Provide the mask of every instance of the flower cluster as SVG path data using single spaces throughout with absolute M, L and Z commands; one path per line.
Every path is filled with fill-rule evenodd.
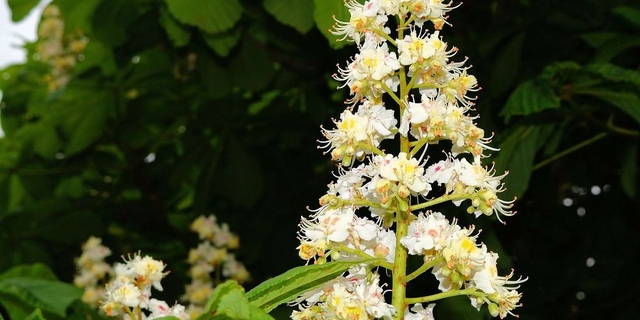
M 168 272 L 164 271 L 165 266 L 162 261 L 155 260 L 148 256 L 142 257 L 139 253 L 125 259 L 124 263 L 116 263 L 114 266 L 114 276 L 112 280 L 106 287 L 104 300 L 101 305 L 101 309 L 108 316 L 117 316 L 125 319 L 148 320 L 168 316 L 174 316 L 180 319 L 186 320 L 190 319 L 189 315 L 185 312 L 185 307 L 179 304 L 170 307 L 166 302 L 151 297 L 151 288 L 161 291 L 163 290 L 162 286 L 160 282 Z M 150 314 L 145 314 L 142 310 L 148 310 Z
M 224 223 L 219 226 L 215 215 L 201 216 L 194 220 L 191 226 L 191 230 L 197 233 L 203 242 L 189 252 L 188 261 L 191 266 L 189 273 L 193 281 L 186 286 L 183 300 L 189 302 L 187 309 L 192 318 L 201 313 L 215 286 L 223 282 L 222 278 L 235 280 L 241 284 L 249 279 L 250 274 L 242 263 L 236 260 L 235 255 L 228 251 L 239 248 L 239 240 L 238 236 L 230 232 L 228 224 Z
M 384 292 L 380 284 L 379 276 L 374 273 L 368 273 L 367 268 L 354 267 L 347 274 L 324 284 L 318 289 L 308 292 L 302 297 L 297 300 L 299 310 L 293 312 L 291 318 L 295 320 L 328 319 L 368 319 L 372 317 L 384 319 L 391 319 L 395 311 L 394 307 L 386 303 L 384 297 Z
M 65 86 L 69 80 L 72 69 L 76 64 L 88 41 L 81 33 L 71 34 L 65 34 L 65 28 L 64 21 L 61 16 L 59 8 L 55 5 L 49 5 L 43 11 L 42 18 L 38 30 L 39 39 L 37 45 L 37 52 L 40 60 L 50 65 L 52 69 L 45 79 L 48 83 L 49 91 L 53 91 L 61 88 Z
M 432 272 L 439 282 L 439 289 L 444 292 L 464 288 L 476 288 L 485 293 L 471 298 L 471 303 L 478 308 L 485 302 L 489 304 L 489 309 L 493 316 L 505 317 L 513 309 L 518 306 L 520 295 L 516 290 L 523 279 L 511 280 L 513 273 L 506 276 L 498 276 L 496 262 L 499 254 L 493 252 L 489 252 L 484 244 L 477 243 L 477 234 L 473 234 L 474 228 L 462 228 L 456 224 L 455 220 L 450 223 L 440 212 L 429 212 L 419 214 L 415 220 L 410 223 L 407 236 L 400 238 L 401 243 L 411 255 L 423 255 L 425 264 L 433 267 Z
M 74 284 L 79 287 L 85 289 L 81 300 L 86 304 L 97 307 L 104 294 L 104 286 L 112 269 L 110 265 L 106 263 L 104 259 L 112 254 L 111 250 L 102 244 L 101 238 L 91 237 L 82 245 L 82 253 L 80 257 L 75 260 L 77 273 L 74 278 Z
M 355 42 L 359 50 L 333 77 L 350 91 L 351 97 L 346 101 L 348 108 L 342 112 L 333 129 L 322 129 L 325 140 L 320 144 L 339 165 L 335 180 L 320 199 L 320 207 L 300 223 L 298 251 L 302 259 L 322 263 L 333 260 L 377 259 L 370 266 L 366 265 L 299 298 L 300 310 L 292 314 L 292 319 L 367 319 L 382 318 L 407 319 L 433 319 L 433 302 L 424 307 L 421 302 L 431 302 L 449 295 L 467 295 L 478 309 L 486 303 L 491 314 L 503 318 L 519 306 L 520 294 L 516 290 L 523 279 L 512 280 L 513 273 L 499 277 L 496 265 L 498 255 L 479 242 L 473 227 L 463 228 L 445 218 L 441 213 L 421 210 L 448 201 L 458 206 L 467 202 L 467 212 L 477 217 L 495 215 L 500 222 L 503 217 L 512 215 L 513 200 L 501 200 L 498 195 L 505 190 L 501 181 L 508 173 L 500 174 L 482 164 L 483 160 L 498 149 L 490 147 L 491 139 L 475 122 L 477 115 L 471 115 L 476 97 L 471 94 L 479 90 L 476 78 L 470 74 L 466 61 L 454 61 L 458 49 L 442 40 L 439 30 L 446 25 L 447 13 L 456 8 L 451 1 L 433 0 L 350 0 L 345 3 L 351 18 L 347 21 L 337 21 L 332 33 L 343 39 Z M 392 305 L 385 309 L 368 307 L 372 304 L 363 294 L 366 281 L 375 281 L 378 300 L 384 300 L 375 267 L 389 269 L 392 274 Z M 405 288 L 410 281 L 429 270 L 437 278 L 442 295 L 407 298 Z M 440 143 L 447 149 L 442 160 L 435 156 L 424 157 L 429 146 Z M 407 270 L 408 255 L 423 256 L 424 265 L 415 270 Z M 387 153 L 381 144 L 398 139 L 401 146 L 396 154 Z M 367 209 L 371 217 L 358 217 L 360 209 Z M 431 32 L 425 22 L 430 22 L 435 30 Z M 386 107 L 392 101 L 396 107 Z

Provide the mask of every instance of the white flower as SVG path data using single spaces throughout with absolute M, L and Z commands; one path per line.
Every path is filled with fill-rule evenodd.
M 382 29 L 387 20 L 386 15 L 379 15 L 378 12 L 380 8 L 377 1 L 368 1 L 362 4 L 354 0 L 349 1 L 345 1 L 345 5 L 350 13 L 350 18 L 348 22 L 344 22 L 336 20 L 336 24 L 330 32 L 335 35 L 342 36 L 341 40 L 348 39 L 354 41 L 359 45 L 362 35 L 372 34 L 371 30 L 378 29 Z
M 339 74 L 333 75 L 334 79 L 344 82 L 343 86 L 347 86 L 354 97 L 347 102 L 356 102 L 365 97 L 371 99 L 378 98 L 383 94 L 384 90 L 383 85 L 395 91 L 399 83 L 399 81 L 395 71 L 400 68 L 400 64 L 396 56 L 395 52 L 390 52 L 386 43 L 381 44 L 365 42 L 361 49 L 360 53 L 356 54 L 348 64 L 346 68 L 338 68 Z
M 140 255 L 135 255 L 133 259 L 129 262 L 132 266 L 133 271 L 137 274 L 137 279 L 144 279 L 144 282 L 153 285 L 153 287 L 160 291 L 164 290 L 163 289 L 160 283 L 161 279 L 167 274 L 163 272 L 165 266 L 162 261 L 155 260 L 149 256 L 145 256 L 144 258 L 141 258 Z
M 508 276 L 498 276 L 497 265 L 498 253 L 490 252 L 485 255 L 484 264 L 476 271 L 472 278 L 471 287 L 475 287 L 488 294 L 482 298 L 471 298 L 471 304 L 479 310 L 483 303 L 489 303 L 490 307 L 489 309 L 493 316 L 499 316 L 503 319 L 508 314 L 513 315 L 512 310 L 520 306 L 519 301 L 522 295 L 515 290 L 519 288 L 519 285 L 527 280 L 520 278 L 516 280 L 510 280 L 513 276 L 513 270 Z
M 433 41 L 429 42 L 420 35 L 413 29 L 410 34 L 405 36 L 404 39 L 397 39 L 397 45 L 399 56 L 399 60 L 402 65 L 408 66 L 417 63 L 422 63 L 431 57 L 436 53 L 436 48 L 432 47 Z
M 427 178 L 424 174 L 424 169 L 415 158 L 408 159 L 407 154 L 401 151 L 396 158 L 392 155 L 388 155 L 381 161 L 379 161 L 379 173 L 382 178 L 397 182 L 401 185 L 405 186 L 415 195 L 419 194 L 425 196 L 432 189 L 428 183 Z
M 301 226 L 301 240 L 310 242 L 314 244 L 322 242 L 326 243 L 333 242 L 339 243 L 345 241 L 349 235 L 352 222 L 355 216 L 353 208 L 347 207 L 346 208 L 336 209 L 325 209 L 318 213 L 316 217 L 312 220 L 302 219 Z
M 130 282 L 116 282 L 108 286 L 105 293 L 106 299 L 106 303 L 111 302 L 119 304 L 130 307 L 137 307 L 146 300 L 141 291 L 137 286 Z
M 420 213 L 416 219 L 412 221 L 408 228 L 408 234 L 399 241 L 408 249 L 408 253 L 414 255 L 424 254 L 427 250 L 434 250 L 438 251 L 443 249 L 454 232 L 460 230 L 460 227 L 455 224 L 455 220 L 450 224 L 448 220 L 439 212 L 426 213 L 428 214 Z
M 433 314 L 433 310 L 436 305 L 432 303 L 428 305 L 426 309 L 423 308 L 422 304 L 416 304 L 411 308 L 411 312 L 409 312 L 409 307 L 405 313 L 404 320 L 435 320 Z

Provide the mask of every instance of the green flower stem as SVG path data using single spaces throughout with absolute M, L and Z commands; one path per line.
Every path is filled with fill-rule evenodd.
M 368 200 L 359 200 L 355 201 L 349 200 L 341 200 L 341 202 L 339 206 L 350 205 L 356 206 L 359 207 L 373 207 L 378 209 L 387 210 L 392 210 L 395 208 L 387 208 L 383 207 L 380 203 L 375 203 Z
M 431 295 L 427 296 L 412 298 L 407 298 L 406 300 L 407 304 L 411 304 L 429 302 L 435 301 L 450 297 L 457 296 L 466 295 L 481 296 L 485 295 L 484 293 L 479 291 L 475 288 L 468 288 L 470 289 L 456 290 L 452 290 Z
M 383 90 L 390 95 L 395 102 L 400 106 L 401 110 L 404 110 L 404 104 L 401 99 L 397 96 L 393 90 L 387 86 L 384 82 L 380 82 L 380 84 Z M 401 76 L 403 73 L 404 72 L 400 72 Z M 402 71 L 403 69 L 401 68 L 400 70 Z
M 597 141 L 607 136 L 609 133 L 603 132 L 595 136 L 564 150 L 540 162 L 533 166 L 532 170 L 536 170 L 573 152 Z
M 396 248 L 392 273 L 392 305 L 397 309 L 393 319 L 404 319 L 404 314 L 406 307 L 406 275 L 408 251 L 399 240 L 407 235 L 409 222 L 412 215 L 410 209 L 406 211 L 396 210 Z M 402 100 L 392 95 L 399 107 L 399 114 L 402 119 L 406 106 L 404 102 L 408 95 L 409 90 L 407 83 L 406 70 L 402 66 L 399 71 L 400 85 L 400 96 Z M 408 136 L 400 135 L 400 152 L 409 153 L 410 149 L 410 144 Z M 398 33 L 398 38 L 402 40 L 407 21 L 401 18 L 399 22 Z
M 391 36 L 382 30 L 380 29 L 376 29 L 374 30 L 376 34 L 384 38 L 390 43 L 394 46 L 397 47 L 397 45 L 395 39 L 391 38 Z
M 372 145 L 358 144 L 357 148 L 358 147 L 371 152 L 377 155 L 384 156 L 386 155 L 383 151 L 376 147 Z
M 411 79 L 408 85 L 407 84 L 407 89 L 410 90 L 412 89 L 415 83 L 419 76 L 415 74 L 414 75 Z
M 441 257 L 429 262 L 425 261 L 422 266 L 417 269 L 411 273 L 409 274 L 404 278 L 405 282 L 409 282 L 425 272 L 426 271 L 430 269 L 437 264 L 441 262 L 442 258 Z
M 411 158 L 430 140 L 426 138 L 423 138 L 418 141 L 417 140 L 415 144 L 412 148 L 409 154 L 409 158 Z
M 414 205 L 411 206 L 411 210 L 417 210 L 422 209 L 438 204 L 449 201 L 462 200 L 466 199 L 470 199 L 471 195 L 469 194 L 450 194 L 448 195 L 444 195 L 426 202 Z
M 406 276 L 407 258 L 408 254 L 406 249 L 400 240 L 407 235 L 409 222 L 411 214 L 410 212 L 406 212 L 398 211 L 396 215 L 396 249 L 392 271 L 392 305 L 396 308 L 396 313 L 394 319 L 404 319 L 404 311 L 407 305 L 406 300 Z

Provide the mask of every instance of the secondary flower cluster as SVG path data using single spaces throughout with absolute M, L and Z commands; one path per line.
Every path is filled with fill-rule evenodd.
M 479 90 L 476 78 L 468 73 L 467 61 L 452 61 L 458 50 L 443 41 L 438 31 L 446 24 L 446 14 L 453 9 L 452 3 L 439 0 L 369 0 L 363 3 L 351 0 L 345 3 L 350 15 L 349 21 L 337 21 L 332 32 L 343 40 L 355 41 L 359 50 L 334 76 L 351 94 L 347 107 L 334 122 L 335 128 L 321 130 L 325 138 L 320 144 L 339 165 L 336 179 L 309 218 L 301 218 L 298 253 L 302 259 L 319 263 L 337 259 L 376 258 L 383 260 L 376 265 L 402 274 L 393 276 L 393 311 L 380 313 L 366 307 L 368 302 L 354 286 L 343 290 L 341 283 L 358 284 L 354 272 L 300 298 L 301 308 L 292 315 L 293 319 L 318 319 L 326 316 L 338 319 L 369 319 L 378 318 L 433 319 L 433 303 L 425 308 L 418 302 L 409 308 L 403 291 L 395 289 L 428 270 L 438 279 L 441 292 L 463 290 L 477 308 L 486 303 L 491 314 L 503 318 L 519 305 L 521 294 L 516 291 L 523 279 L 511 280 L 513 273 L 499 277 L 496 265 L 497 255 L 478 242 L 472 228 L 463 228 L 436 212 L 418 212 L 433 205 L 449 201 L 460 207 L 465 202 L 467 212 L 476 216 L 495 214 L 499 220 L 512 214 L 513 200 L 503 200 L 498 197 L 505 189 L 501 181 L 507 173 L 496 175 L 495 170 L 482 165 L 482 160 L 490 156 L 485 152 L 498 150 L 489 146 L 492 138 L 474 123 L 477 117 L 469 114 L 473 109 L 475 97 L 468 95 Z M 406 274 L 406 254 L 424 256 L 424 265 L 410 275 Z M 450 148 L 443 158 L 425 156 L 429 145 L 441 143 Z M 381 145 L 392 139 L 400 139 L 400 149 L 397 155 L 387 153 Z M 373 219 L 360 217 L 355 213 L 366 208 Z M 356 271 L 377 282 L 377 273 Z M 429 20 L 437 31 L 430 32 L 425 24 Z M 391 100 L 398 106 L 392 109 L 385 107 Z M 431 302 L 430 296 L 411 300 Z M 348 300 L 354 305 L 343 305 Z
M 432 272 L 439 282 L 439 288 L 442 292 L 464 288 L 476 288 L 485 293 L 471 297 L 471 303 L 479 309 L 482 304 L 488 303 L 491 314 L 503 318 L 518 306 L 520 295 L 516 290 L 523 279 L 511 280 L 513 273 L 506 276 L 498 276 L 496 262 L 499 254 L 492 252 L 488 252 L 486 245 L 477 243 L 477 234 L 473 234 L 473 227 L 468 229 L 458 226 L 455 220 L 450 223 L 440 212 L 429 212 L 419 214 L 415 220 L 408 226 L 408 234 L 400 239 L 402 245 L 406 247 L 410 255 L 423 255 L 425 264 L 433 265 Z
M 42 19 L 39 26 L 38 31 L 39 40 L 37 46 L 37 52 L 41 61 L 50 65 L 52 69 L 45 79 L 48 83 L 49 91 L 53 91 L 64 87 L 70 79 L 70 75 L 78 59 L 79 55 L 83 52 L 88 39 L 81 34 L 65 34 L 65 28 L 64 21 L 61 16 L 59 8 L 55 5 L 49 5 L 43 10 Z
M 80 257 L 75 260 L 77 272 L 74 278 L 74 284 L 79 287 L 85 289 L 81 300 L 87 304 L 96 307 L 99 305 L 104 293 L 104 286 L 112 270 L 111 266 L 105 262 L 105 258 L 111 255 L 111 250 L 102 244 L 101 238 L 91 237 L 82 245 L 82 253 Z
M 215 215 L 206 216 L 201 216 L 194 220 L 191 226 L 191 230 L 197 233 L 203 242 L 189 252 L 188 261 L 191 266 L 189 273 L 193 281 L 186 286 L 183 300 L 188 302 L 187 311 L 193 317 L 201 313 L 215 286 L 223 282 L 223 278 L 236 280 L 241 284 L 249 279 L 249 273 L 242 263 L 237 261 L 234 254 L 228 251 L 239 247 L 239 240 L 238 236 L 230 232 L 228 224 L 224 223 L 219 226 Z
M 102 303 L 101 308 L 107 316 L 119 316 L 125 319 L 148 320 L 168 316 L 174 316 L 184 320 L 190 319 L 189 315 L 185 312 L 185 307 L 179 304 L 170 307 L 166 302 L 151 297 L 151 288 L 161 291 L 163 290 L 162 286 L 160 282 L 168 272 L 164 271 L 165 266 L 162 261 L 155 260 L 147 255 L 143 257 L 138 253 L 125 259 L 125 263 L 116 263 L 114 267 L 114 277 L 111 282 L 107 284 L 104 301 Z M 148 310 L 149 314 L 143 313 L 143 310 Z
M 326 283 L 318 289 L 308 292 L 297 300 L 299 310 L 293 312 L 291 318 L 295 320 L 350 319 L 368 319 L 372 316 L 376 318 L 390 319 L 395 312 L 394 307 L 386 303 L 383 294 L 383 290 L 379 282 L 379 276 L 374 273 L 369 273 L 366 268 L 355 267 L 349 270 L 348 274 Z

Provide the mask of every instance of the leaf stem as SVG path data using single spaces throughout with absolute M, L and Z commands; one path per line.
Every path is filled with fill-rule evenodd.
M 607 136 L 609 134 L 606 132 L 601 132 L 595 136 L 564 150 L 538 163 L 532 167 L 532 170 L 536 170 L 543 167 L 548 164 L 561 158 L 588 145 L 593 143 Z

